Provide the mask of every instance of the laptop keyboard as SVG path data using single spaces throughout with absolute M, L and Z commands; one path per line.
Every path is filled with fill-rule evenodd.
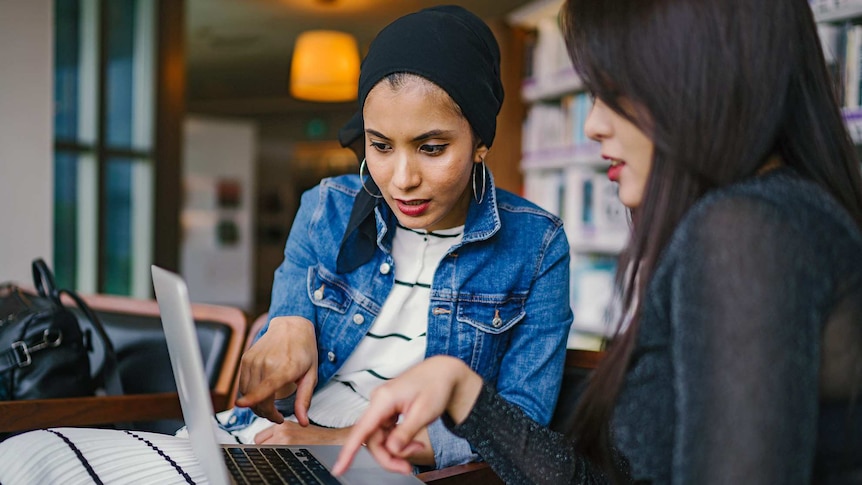
M 316 484 L 335 485 L 340 484 L 321 463 L 306 449 L 242 447 L 229 447 L 222 448 L 229 472 L 238 483 L 257 484 L 262 483 L 285 484 Z

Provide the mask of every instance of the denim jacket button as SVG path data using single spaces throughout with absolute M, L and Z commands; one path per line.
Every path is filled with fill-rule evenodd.
M 318 289 L 314 291 L 313 295 L 316 300 L 322 300 L 324 295 L 324 294 L 322 289 Z
M 389 273 L 391 269 L 391 265 L 385 262 L 381 264 L 379 269 L 380 273 L 384 275 L 389 274 Z
M 352 318 L 353 322 L 358 325 L 364 323 L 364 317 L 360 314 L 354 314 L 354 315 Z
M 492 326 L 496 328 L 498 328 L 500 327 L 502 323 L 502 319 L 498 316 L 492 320 Z
M 336 356 L 334 352 L 333 351 L 329 351 L 327 354 L 327 358 L 329 362 L 335 362 L 336 358 Z

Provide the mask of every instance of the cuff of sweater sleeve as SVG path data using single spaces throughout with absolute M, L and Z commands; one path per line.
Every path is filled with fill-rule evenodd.
M 444 413 L 440 420 L 447 429 L 457 436 L 463 437 L 466 430 L 474 429 L 480 423 L 481 417 L 481 409 L 488 407 L 496 394 L 494 387 L 484 381 L 482 387 L 475 403 L 469 414 L 462 423 L 456 424 L 448 413 Z

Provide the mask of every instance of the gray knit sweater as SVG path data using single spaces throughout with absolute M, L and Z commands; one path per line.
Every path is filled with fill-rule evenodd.
M 857 395 L 862 388 L 862 234 L 846 212 L 823 190 L 786 168 L 708 194 L 687 213 L 664 252 L 647 289 L 636 348 L 615 411 L 611 432 L 616 449 L 628 460 L 633 480 L 657 483 L 862 483 L 862 407 Z M 575 453 L 568 439 L 536 424 L 485 386 L 470 416 L 460 426 L 451 426 L 509 483 L 602 483 L 606 479 Z

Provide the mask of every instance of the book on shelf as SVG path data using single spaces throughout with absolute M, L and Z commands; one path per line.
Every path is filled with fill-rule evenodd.
M 525 65 L 523 69 L 526 74 L 522 86 L 522 96 L 529 101 L 555 97 L 565 92 L 580 89 L 581 83 L 573 68 L 561 30 L 558 18 L 554 16 L 537 21 L 535 30 L 528 34 L 525 47 Z
M 625 207 L 619 199 L 619 185 L 609 180 L 606 173 L 598 173 L 593 175 L 593 209 L 594 213 L 593 218 L 593 227 L 598 231 L 605 233 L 628 233 L 629 228 L 628 217 L 628 213 Z
M 550 148 L 562 148 L 569 147 L 590 142 L 584 132 L 584 126 L 592 104 L 588 94 L 580 92 L 562 95 L 556 102 L 538 102 L 531 105 L 529 109 L 523 125 L 522 149 L 524 153 L 530 153 Z
M 838 24 L 830 23 L 818 23 L 818 33 L 821 43 L 826 63 L 836 90 L 839 94 L 841 105 L 846 108 L 855 108 L 862 105 L 862 26 L 849 22 L 843 22 Z
M 571 144 L 570 136 L 572 129 L 567 129 L 568 119 L 567 106 L 562 102 L 555 104 L 537 103 L 532 105 L 529 110 L 523 126 L 522 151 L 529 153 L 542 149 L 556 147 L 563 147 Z
M 562 216 L 563 208 L 562 203 L 565 186 L 562 177 L 562 173 L 558 170 L 533 170 L 524 174 L 524 197 L 544 209 L 558 216 Z
M 857 143 L 862 143 L 862 110 L 857 108 L 855 109 L 845 109 L 843 113 L 845 123 L 852 138 Z
M 592 101 L 589 95 L 585 93 L 580 93 L 575 96 L 573 114 L 573 120 L 572 124 L 573 134 L 572 138 L 575 144 L 580 144 L 587 143 L 590 141 L 584 130 L 585 123 L 592 107 Z
M 532 79 L 534 75 L 534 65 L 535 61 L 534 58 L 536 49 L 537 37 L 537 32 L 532 30 L 526 33 L 524 39 L 524 54 L 522 68 L 522 79 Z
M 612 256 L 589 255 L 573 259 L 571 274 L 571 304 L 574 315 L 571 332 L 584 333 L 602 336 L 610 336 L 615 329 L 614 317 L 616 313 L 613 308 L 614 280 L 617 263 L 616 257 Z
M 533 77 L 540 80 L 552 79 L 561 72 L 571 70 L 572 65 L 560 26 L 558 17 L 548 17 L 539 21 L 536 28 L 537 35 L 536 44 L 533 56 Z
M 847 107 L 856 107 L 860 105 L 860 73 L 862 66 L 860 62 L 860 55 L 862 52 L 862 26 L 858 25 L 847 25 L 844 30 L 844 37 L 843 41 L 844 51 L 844 84 L 843 88 L 844 98 L 843 106 Z
M 568 239 L 575 249 L 599 253 L 614 254 L 620 251 L 625 244 L 629 231 L 628 214 L 618 197 L 618 185 L 608 180 L 606 174 L 586 167 L 573 167 L 566 170 L 561 212 Z
M 827 8 L 835 10 L 837 4 L 845 9 L 850 8 L 850 12 L 857 11 L 852 7 L 858 8 L 858 13 L 848 19 L 817 23 L 817 28 L 828 70 L 832 79 L 834 91 L 839 95 L 844 120 L 850 134 L 855 143 L 862 143 L 862 25 L 856 25 L 854 21 L 862 22 L 862 0 L 856 0 L 852 3 L 843 2 L 837 3 L 831 0 Z
M 842 93 L 844 90 L 844 84 L 842 71 L 844 63 L 844 48 L 841 44 L 842 40 L 841 27 L 834 24 L 824 23 L 820 23 L 817 28 L 818 35 L 820 40 L 825 60 L 834 89 L 836 93 Z

